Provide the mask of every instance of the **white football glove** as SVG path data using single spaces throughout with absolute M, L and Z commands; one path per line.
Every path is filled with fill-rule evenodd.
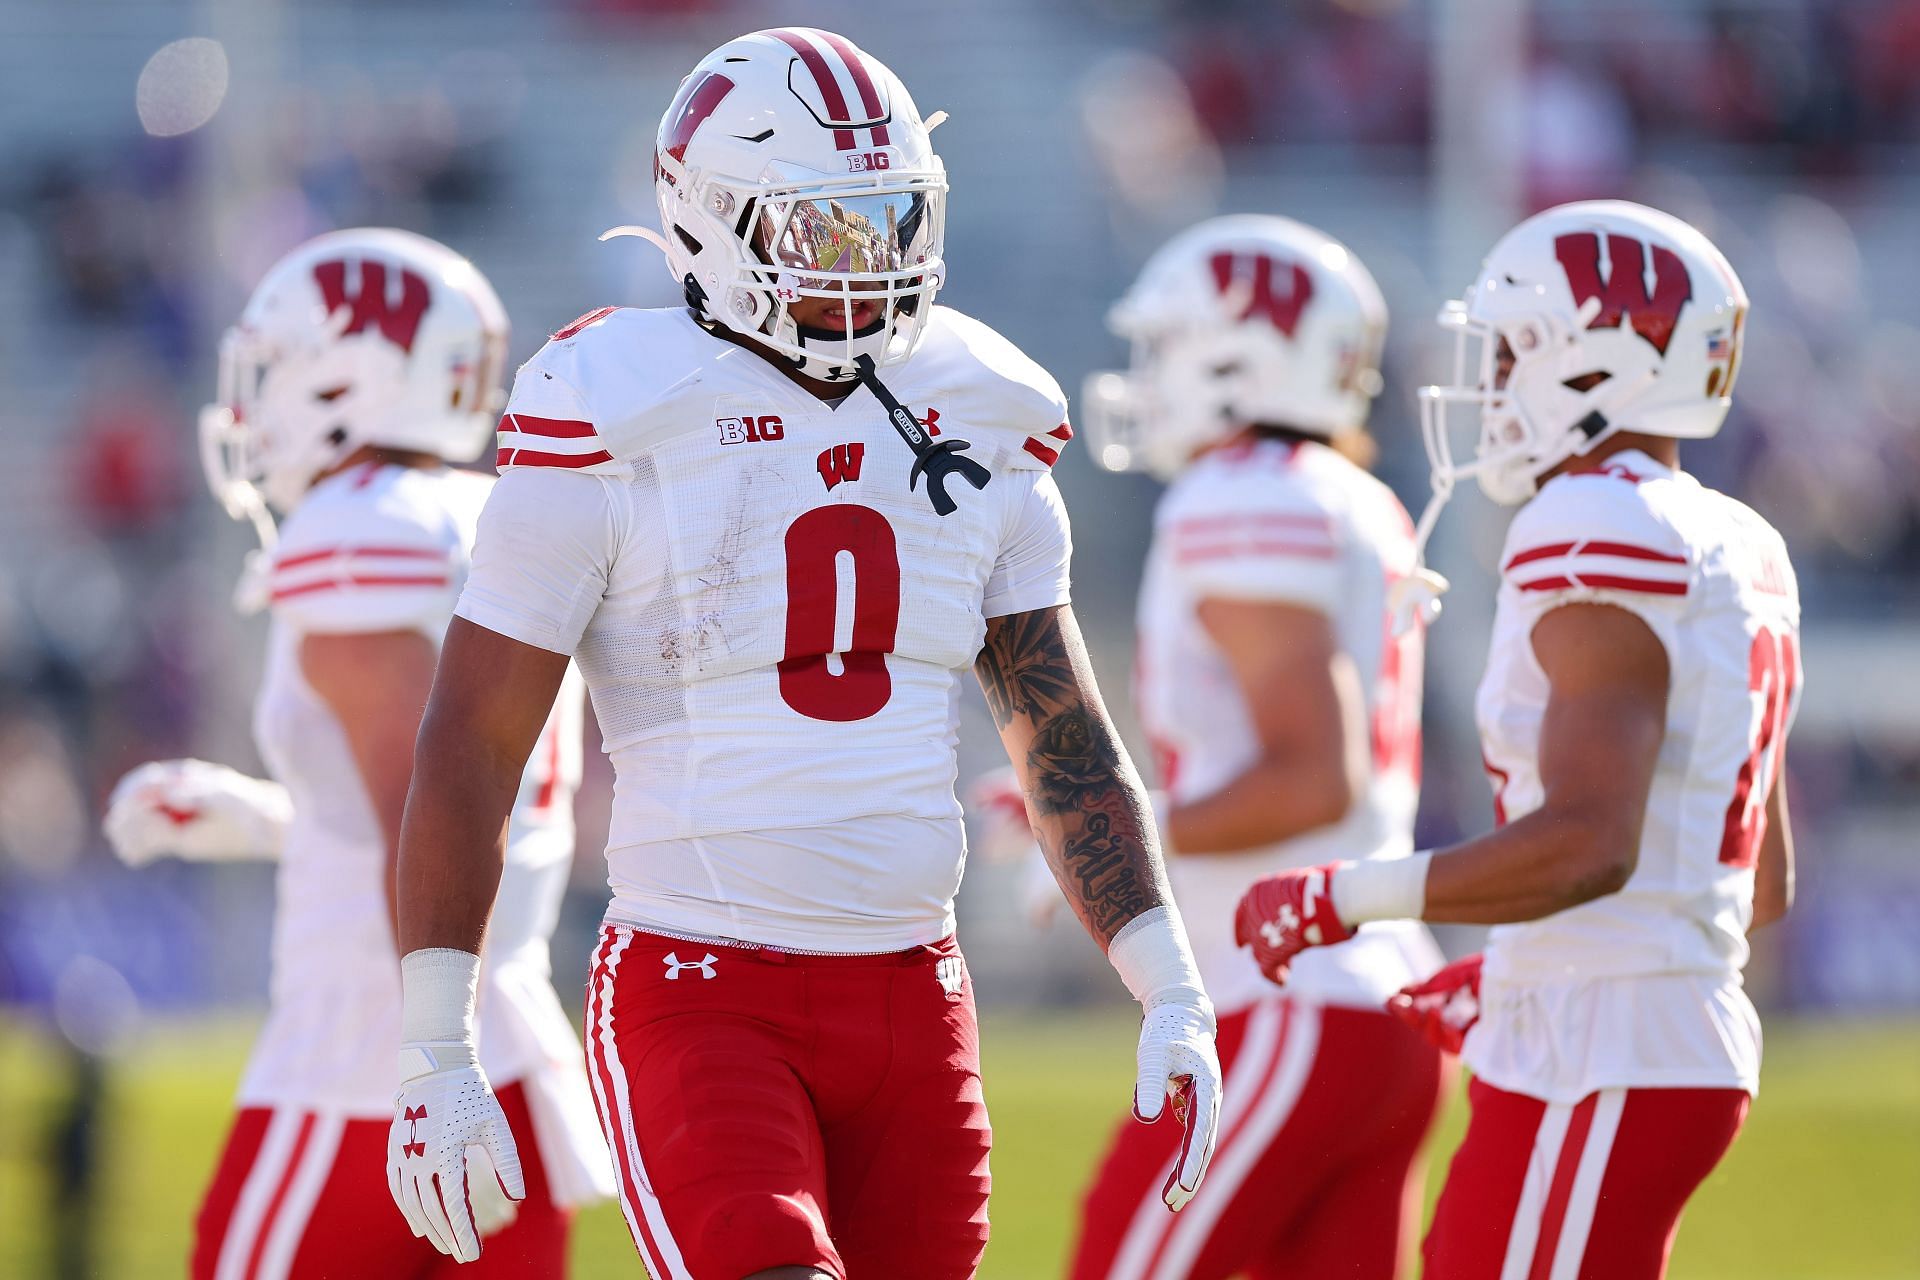
M 425 1237 L 440 1251 L 463 1263 L 476 1260 L 481 1254 L 480 1236 L 489 1230 L 486 1221 L 501 1227 L 497 1206 L 491 1211 L 479 1208 L 491 1190 L 510 1204 L 526 1198 L 518 1151 L 505 1116 L 477 1060 L 472 1044 L 461 1042 L 410 1042 L 400 1049 L 402 1084 L 395 1101 L 395 1116 L 390 1129 L 387 1168 L 389 1190 L 416 1237 Z M 469 1159 L 469 1148 L 480 1148 L 486 1159 Z M 495 1187 L 479 1186 L 482 1178 Z
M 485 1240 L 511 1225 L 517 1218 L 519 1202 L 509 1197 L 499 1177 L 487 1148 L 483 1146 L 468 1148 L 468 1189 L 474 1224 L 480 1237 Z
M 1179 1155 L 1161 1192 L 1164 1203 L 1177 1213 L 1199 1190 L 1216 1144 L 1223 1079 L 1215 1045 L 1216 1027 L 1214 1011 L 1195 964 L 1178 910 L 1170 904 L 1151 909 L 1122 927 L 1109 945 L 1109 960 L 1143 1008 L 1133 1109 L 1137 1119 L 1149 1122 L 1159 1118 L 1169 1099 L 1185 1131 Z
M 1215 1019 L 1209 1002 L 1202 996 L 1197 999 L 1172 997 L 1145 1010 L 1138 1044 L 1134 1115 L 1146 1123 L 1157 1119 L 1169 1099 L 1184 1130 L 1179 1157 L 1162 1189 L 1162 1199 L 1176 1213 L 1194 1197 L 1204 1177 L 1217 1141 L 1222 1075 L 1215 1044 Z
M 293 809 L 287 790 L 275 782 L 253 778 L 225 766 L 195 759 L 149 762 L 130 771 L 114 787 L 103 824 L 105 833 L 122 862 L 139 867 L 163 856 L 210 861 L 278 858 Z

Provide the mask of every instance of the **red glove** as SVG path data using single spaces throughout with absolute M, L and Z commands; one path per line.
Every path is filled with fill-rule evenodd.
M 1449 963 L 1426 981 L 1407 986 L 1387 1001 L 1386 1008 L 1396 1018 L 1421 1033 L 1426 1039 L 1444 1052 L 1458 1054 L 1469 1031 L 1480 1015 L 1479 993 L 1483 956 L 1477 953 Z
M 1352 931 L 1336 916 L 1331 897 L 1331 880 L 1335 867 L 1331 864 L 1313 868 L 1289 870 L 1259 880 L 1242 896 L 1235 914 L 1235 944 L 1252 947 L 1261 972 L 1275 984 L 1285 984 L 1291 959 L 1309 946 L 1338 944 L 1352 937 Z

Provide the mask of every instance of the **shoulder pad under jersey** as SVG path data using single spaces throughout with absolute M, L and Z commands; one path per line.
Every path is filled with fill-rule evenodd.
M 710 415 L 681 412 L 685 401 L 712 400 L 717 386 L 736 376 L 729 361 L 755 358 L 752 353 L 704 333 L 684 309 L 605 308 L 587 314 L 561 329 L 520 369 L 499 431 L 497 468 L 540 466 L 607 474 L 627 474 L 633 457 L 671 435 L 698 428 Z
M 938 415 L 952 419 L 953 429 L 984 450 L 991 431 L 1000 465 L 1019 470 L 1051 469 L 1072 436 L 1066 397 L 1055 379 L 1014 344 L 988 326 L 951 308 L 936 306 L 923 344 L 896 374 L 884 370 L 881 377 L 891 385 L 898 378 L 897 394 L 919 412 L 922 400 Z
M 1685 538 L 1652 501 L 1651 481 L 1611 472 L 1580 472 L 1553 478 L 1514 516 L 1500 561 L 1503 579 L 1525 593 L 1574 588 L 1622 590 L 1652 596 L 1684 597 L 1689 591 L 1694 556 Z
M 317 485 L 282 524 L 269 569 L 269 602 L 274 617 L 302 631 L 339 633 L 421 627 L 435 632 L 446 623 L 465 570 L 466 549 L 455 517 L 432 501 L 434 477 L 400 468 L 371 465 L 348 470 Z

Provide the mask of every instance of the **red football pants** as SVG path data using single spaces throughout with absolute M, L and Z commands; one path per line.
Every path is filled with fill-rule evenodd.
M 622 1206 L 633 1238 L 654 1280 L 729 1280 L 778 1266 L 814 1266 L 844 1280 L 964 1280 L 974 1274 L 987 1242 L 990 1134 L 978 1068 L 978 1039 L 970 981 L 953 940 L 889 955 L 826 957 L 690 942 L 609 925 L 602 934 L 589 981 L 586 1037 L 589 1073 L 619 1173 Z
M 1218 1041 L 1225 1076 L 1220 1143 L 1199 1194 L 1176 1216 L 1159 1198 L 1179 1144 L 1178 1125 L 1166 1115 L 1150 1126 L 1125 1119 L 1085 1200 L 1071 1275 L 1074 1280 L 1222 1280 L 1231 1276 L 1392 1280 L 1417 1228 L 1422 1177 L 1418 1154 L 1437 1109 L 1443 1076 L 1440 1053 L 1385 1013 L 1316 1005 L 1277 995 L 1221 1020 Z
M 514 1083 L 497 1091 L 522 1159 L 527 1193 L 512 1224 L 483 1240 L 480 1260 L 461 1266 L 412 1233 L 388 1191 L 385 1168 L 389 1122 L 286 1107 L 240 1109 L 198 1216 L 190 1273 L 192 1280 L 450 1280 L 565 1276 L 570 1213 L 552 1204 L 521 1085 Z
M 1574 1104 L 1556 1104 L 1501 1090 L 1476 1079 L 1470 1089 L 1472 1114 L 1466 1136 L 1455 1156 L 1425 1244 L 1425 1280 L 1656 1280 L 1663 1276 L 1685 1202 L 1729 1149 L 1749 1109 L 1749 1096 L 1740 1089 L 1680 1088 L 1604 1089 Z

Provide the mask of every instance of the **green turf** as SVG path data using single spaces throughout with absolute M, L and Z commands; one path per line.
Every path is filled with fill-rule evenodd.
M 1736 1149 L 1697 1197 L 1680 1235 L 1672 1273 L 1679 1280 L 1904 1280 L 1920 1276 L 1920 1024 L 1776 1023 L 1769 1028 L 1764 1092 Z M 985 1280 L 1047 1280 L 1058 1275 L 1087 1168 L 1125 1105 L 1131 1073 L 1131 1028 L 1123 1016 L 991 1019 L 985 1030 L 988 1090 L 996 1134 L 994 1236 L 982 1274 Z M 248 1029 L 231 1023 L 158 1029 L 115 1067 L 109 1090 L 105 1194 L 95 1224 L 97 1275 L 123 1280 L 182 1275 L 192 1213 L 222 1135 Z M 0 1277 L 48 1275 L 44 1240 L 48 1198 L 41 1145 L 59 1087 L 59 1062 L 39 1032 L 0 1020 Z M 617 1210 L 605 1206 L 583 1216 L 576 1238 L 574 1275 L 582 1280 L 641 1274 Z M 1438 1140 L 1442 1152 L 1456 1142 L 1463 1114 L 1454 1107 Z

